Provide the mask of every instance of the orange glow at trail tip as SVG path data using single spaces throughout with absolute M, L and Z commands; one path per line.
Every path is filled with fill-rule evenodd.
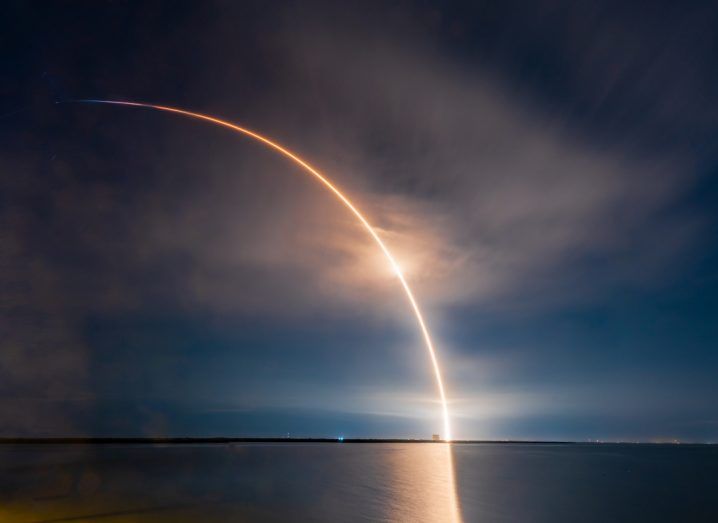
M 96 103 L 138 107 L 146 108 L 173 113 L 215 124 L 243 134 L 271 148 L 291 160 L 313 176 L 335 195 L 358 220 L 373 239 L 384 254 L 397 277 L 405 293 L 415 317 L 429 354 L 441 402 L 443 423 L 443 439 L 451 442 L 450 420 L 444 384 L 441 371 L 436 353 L 429 331 L 418 304 L 409 285 L 404 276 L 399 265 L 379 235 L 364 216 L 345 195 L 322 174 L 308 163 L 294 153 L 266 137 L 262 135 L 224 120 L 203 114 L 171 107 L 137 102 L 105 100 L 71 100 L 75 103 Z

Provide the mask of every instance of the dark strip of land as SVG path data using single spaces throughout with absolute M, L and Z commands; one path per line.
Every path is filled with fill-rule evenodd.
M 0 439 L 0 445 L 13 445 L 24 444 L 43 445 L 47 444 L 78 445 L 102 445 L 106 444 L 135 445 L 223 444 L 260 443 L 404 443 L 444 443 L 444 440 L 420 439 L 381 438 L 294 438 L 262 437 L 119 437 L 5 437 Z M 608 445 L 624 445 L 629 444 L 652 445 L 674 445 L 679 443 L 613 442 L 548 441 L 496 440 L 452 440 L 451 444 L 521 444 L 544 445 Z M 686 445 L 713 445 L 709 443 L 682 443 Z

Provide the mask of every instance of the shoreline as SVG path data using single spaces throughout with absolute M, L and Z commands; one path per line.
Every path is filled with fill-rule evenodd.
M 306 438 L 250 437 L 94 437 L 1 437 L 0 445 L 106 445 L 111 444 L 134 445 L 168 445 L 201 444 L 213 445 L 220 444 L 263 443 L 314 443 L 337 444 L 383 444 L 389 443 L 446 444 L 444 440 L 420 439 L 385 438 Z M 552 441 L 530 440 L 452 440 L 451 445 L 480 444 L 536 445 L 590 445 L 595 446 L 610 445 L 671 446 L 713 446 L 717 443 L 677 442 L 636 442 L 608 441 L 604 442 L 588 441 Z

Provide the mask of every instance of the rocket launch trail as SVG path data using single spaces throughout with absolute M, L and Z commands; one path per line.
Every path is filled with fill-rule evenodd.
M 212 116 L 172 107 L 137 102 L 125 101 L 84 99 L 82 100 L 70 100 L 62 103 L 91 103 L 146 108 L 180 115 L 224 127 L 249 137 L 272 149 L 290 160 L 316 179 L 338 199 L 357 219 L 382 251 L 398 279 L 414 314 L 422 337 L 429 354 L 441 403 L 443 422 L 443 434 L 446 441 L 451 441 L 450 420 L 444 384 L 440 367 L 435 348 L 421 310 L 413 293 L 397 262 L 381 238 L 365 217 L 351 201 L 322 173 L 296 154 L 266 136 L 227 121 Z

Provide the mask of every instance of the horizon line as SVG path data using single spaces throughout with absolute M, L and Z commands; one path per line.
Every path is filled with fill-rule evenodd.
M 580 445 L 718 445 L 718 442 L 681 441 L 677 440 L 670 441 L 622 440 L 554 440 L 488 439 L 459 439 L 451 440 L 419 438 L 348 438 L 341 436 L 332 438 L 326 437 L 146 437 L 76 437 L 57 436 L 59 437 L 0 437 L 0 445 L 25 444 L 59 444 L 82 445 L 125 444 L 221 444 L 244 443 L 405 443 L 493 444 Z

